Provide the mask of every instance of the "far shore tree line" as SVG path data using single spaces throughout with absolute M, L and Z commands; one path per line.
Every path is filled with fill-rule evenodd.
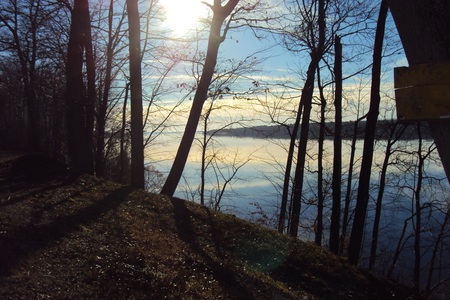
M 279 177 L 269 179 L 279 191 L 274 228 L 295 237 L 308 230 L 313 232 L 315 243 L 348 258 L 349 262 L 390 278 L 410 276 L 412 286 L 429 294 L 438 293 L 450 279 L 449 240 L 450 197 L 444 193 L 449 181 L 428 169 L 431 163 L 442 164 L 446 174 L 450 174 L 450 119 L 405 123 L 384 117 L 386 106 L 382 89 L 383 62 L 403 48 L 410 65 L 450 61 L 450 3 L 425 0 L 294 0 L 274 1 L 250 0 L 204 1 L 210 12 L 194 31 L 182 38 L 175 36 L 164 26 L 165 10 L 163 0 L 111 0 L 96 1 L 4 0 L 0 5 L 0 150 L 40 152 L 66 162 L 74 169 L 173 197 L 180 184 L 192 145 L 198 143 L 201 149 L 201 167 L 197 201 L 218 211 L 227 189 L 237 180 L 240 169 L 250 161 L 250 157 L 224 162 L 213 148 L 213 140 L 223 135 L 241 133 L 250 129 L 251 121 L 234 117 L 218 125 L 212 121 L 215 113 L 226 109 L 225 99 L 253 103 L 254 110 L 264 115 L 264 125 L 252 127 L 263 136 L 270 128 L 275 139 L 280 132 L 286 141 L 282 146 L 287 159 L 279 165 Z M 250 53 L 242 59 L 226 58 L 228 53 L 221 53 L 221 45 L 236 32 L 245 30 L 261 40 L 272 40 L 300 59 L 303 65 L 291 67 L 299 80 L 257 80 L 258 66 L 264 63 L 264 51 Z M 148 163 L 147 149 L 173 127 L 180 114 L 187 116 L 179 146 L 167 176 Z M 400 212 L 403 224 L 396 224 L 388 241 L 379 238 L 389 225 L 385 221 L 406 198 L 410 209 Z M 369 78 L 370 91 L 366 97 L 347 91 L 345 83 L 358 77 Z M 411 275 L 398 275 L 400 265 L 411 265 Z M 213 175 L 215 188 L 208 193 L 208 173 Z M 390 40 L 398 32 L 402 45 L 391 45 Z M 362 155 L 355 153 L 358 138 L 363 140 Z M 381 146 L 384 157 L 380 162 L 373 157 Z M 323 148 L 326 139 L 333 141 L 332 150 Z M 242 52 L 248 51 L 236 40 L 234 47 Z M 351 153 L 342 153 L 344 143 L 350 145 Z M 314 184 L 306 177 L 314 173 Z M 434 162 L 437 151 L 441 162 Z M 317 149 L 311 150 L 312 139 Z M 188 111 L 181 109 L 188 102 Z M 311 160 L 318 166 L 311 169 Z

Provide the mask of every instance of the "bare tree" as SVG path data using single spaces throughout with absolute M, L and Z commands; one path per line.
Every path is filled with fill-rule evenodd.
M 334 101 L 335 109 L 335 120 L 334 143 L 333 166 L 333 179 L 332 183 L 333 197 L 330 231 L 330 250 L 336 254 L 340 253 L 339 252 L 340 219 L 341 211 L 341 205 L 342 161 L 342 84 L 342 47 L 339 36 L 335 36 L 335 65 L 334 69 L 335 85 L 335 97 Z
M 167 178 L 166 182 L 161 191 L 161 193 L 169 196 L 173 196 L 182 174 L 195 134 L 202 110 L 203 105 L 207 97 L 208 90 L 213 76 L 217 60 L 219 46 L 224 40 L 229 29 L 231 18 L 230 18 L 222 32 L 222 26 L 226 19 L 233 11 L 240 0 L 230 0 L 223 7 L 220 0 L 214 0 L 214 4 L 209 6 L 213 13 L 208 41 L 207 54 L 203 68 L 202 75 L 196 91 L 187 124 L 178 150 L 170 172 Z
M 386 0 L 382 0 L 380 8 L 374 47 L 374 59 L 372 69 L 372 81 L 370 107 L 367 117 L 362 163 L 359 180 L 358 195 L 355 210 L 355 215 L 348 250 L 348 255 L 349 261 L 353 264 L 358 264 L 363 238 L 369 193 L 369 188 L 371 171 L 374 146 L 375 129 L 379 111 L 380 99 L 380 86 L 381 64 L 385 24 L 388 10 Z
M 300 101 L 303 107 L 302 118 L 302 123 L 300 133 L 300 138 L 296 168 L 294 178 L 293 198 L 292 209 L 291 222 L 289 234 L 292 236 L 297 236 L 300 216 L 302 190 L 303 188 L 303 179 L 305 167 L 306 152 L 309 130 L 309 123 L 314 86 L 315 74 L 316 70 L 325 50 L 325 18 L 326 10 L 325 1 L 319 0 L 317 6 L 318 40 L 311 50 L 311 61 L 308 68 L 307 77 Z M 313 27 L 313 22 L 308 25 Z M 310 38 L 314 39 L 314 35 Z M 297 114 L 301 114 L 300 110 Z
M 87 0 L 75 0 L 72 15 L 72 20 L 67 55 L 67 65 L 66 69 L 67 91 L 66 97 L 67 109 L 68 139 L 69 156 L 73 166 L 84 172 L 93 173 L 94 162 L 93 161 L 93 145 L 94 111 L 94 105 L 96 93 L 95 86 L 95 68 L 93 55 L 89 7 Z M 86 62 L 87 82 L 87 88 L 84 86 L 83 65 L 84 61 Z
M 141 65 L 141 53 L 140 24 L 140 17 L 138 7 L 138 0 L 127 0 L 127 5 L 129 29 L 130 72 L 130 92 L 131 114 L 131 185 L 135 187 L 144 189 L 145 185 L 144 170 L 144 154 L 143 125 L 142 88 Z
M 400 126 L 397 122 L 392 125 L 385 152 L 385 156 L 380 173 L 379 179 L 379 183 L 378 196 L 377 195 L 375 214 L 372 232 L 371 248 L 370 253 L 369 270 L 372 271 L 374 270 L 376 261 L 378 244 L 379 240 L 379 231 L 382 208 L 384 193 L 386 185 L 386 177 L 390 160 L 391 155 L 395 153 L 395 150 L 392 150 L 393 145 L 395 144 L 404 132 L 407 125 Z M 401 129 L 397 130 L 398 126 Z
M 15 117 L 3 115 L 3 125 L 6 130 L 2 133 L 4 142 L 19 150 L 44 152 L 53 155 L 60 151 L 64 143 L 62 126 L 64 113 L 63 96 L 63 91 L 65 51 L 67 50 L 67 31 L 70 24 L 70 19 L 67 15 L 68 9 L 62 3 L 53 1 L 8 0 L 0 2 L 0 53 L 2 64 L 2 74 L 6 75 L 3 80 L 3 102 L 9 99 L 7 88 L 12 89 L 14 99 L 5 111 L 14 112 L 17 107 L 20 111 L 16 111 Z M 13 82 L 8 82 L 18 75 Z

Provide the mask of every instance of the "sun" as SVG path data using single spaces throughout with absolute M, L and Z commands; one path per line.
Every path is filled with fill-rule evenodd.
M 208 9 L 206 5 L 199 0 L 162 0 L 161 2 L 164 7 L 166 11 L 166 19 L 164 22 L 167 27 L 171 30 L 173 34 L 178 36 L 182 35 L 186 33 L 190 30 L 195 29 L 198 23 L 199 18 L 207 15 Z

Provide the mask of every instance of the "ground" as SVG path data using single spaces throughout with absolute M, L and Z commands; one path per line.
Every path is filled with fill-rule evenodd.
M 41 155 L 31 154 L 23 155 L 0 152 L 0 299 L 388 299 L 426 299 L 412 294 L 410 289 L 360 271 L 342 259 L 317 246 L 297 240 L 235 217 L 217 212 L 191 202 L 149 193 L 69 170 L 65 165 Z

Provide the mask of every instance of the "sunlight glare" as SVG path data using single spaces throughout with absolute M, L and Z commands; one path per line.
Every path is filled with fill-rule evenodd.
M 174 35 L 182 35 L 186 33 L 190 30 L 195 29 L 198 23 L 198 19 L 203 16 L 206 16 L 207 12 L 207 6 L 198 0 L 163 0 L 162 3 L 166 10 L 166 18 L 165 23 L 168 28 L 172 31 Z

